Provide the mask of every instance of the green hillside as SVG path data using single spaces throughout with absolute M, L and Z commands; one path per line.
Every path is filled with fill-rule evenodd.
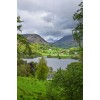
M 17 79 L 17 90 L 18 88 L 17 93 L 17 97 L 18 99 L 16 100 L 44 100 L 42 99 L 46 92 L 46 84 L 49 82 L 45 81 L 40 81 L 37 79 L 29 77 L 22 77 L 18 76 Z
M 24 58 L 32 58 L 36 57 L 45 56 L 55 58 L 78 58 L 78 51 L 79 53 L 78 48 L 72 47 L 74 48 L 65 49 L 61 48 L 46 44 L 41 44 L 37 43 L 39 44 L 33 43 L 32 44 L 31 42 L 30 47 L 32 51 L 32 54 L 30 55 L 28 55 L 27 51 L 23 51 L 25 50 L 25 46 L 23 45 L 20 46 L 21 57 L 22 56 Z M 76 53 L 77 51 L 77 55 Z
M 59 40 L 51 44 L 57 47 L 64 48 L 66 48 L 77 47 L 78 45 L 74 39 L 72 35 L 67 35 L 69 36 L 65 36 Z

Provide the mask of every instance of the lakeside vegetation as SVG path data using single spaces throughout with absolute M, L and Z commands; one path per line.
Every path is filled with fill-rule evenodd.
M 53 79 L 51 80 L 44 80 L 44 79 L 42 80 L 37 78 L 33 76 L 24 77 L 18 76 L 17 79 L 18 83 L 17 81 L 18 95 L 17 93 L 18 100 L 24 100 L 22 99 L 27 100 L 75 100 L 73 99 L 78 100 L 82 100 L 82 96 L 83 94 L 82 90 L 83 86 L 82 84 L 83 76 L 82 69 L 83 71 L 82 63 L 76 62 L 78 63 L 73 63 L 69 65 L 68 65 L 67 69 L 63 70 L 62 69 L 58 69 L 57 71 L 54 75 Z M 41 74 L 42 76 L 42 73 Z

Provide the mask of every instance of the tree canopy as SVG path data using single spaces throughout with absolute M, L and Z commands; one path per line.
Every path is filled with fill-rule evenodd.
M 82 2 L 79 4 L 80 8 L 80 9 L 76 11 L 78 12 L 75 12 L 74 16 L 73 14 L 73 19 L 78 22 L 77 26 L 75 28 L 72 32 L 74 39 L 74 41 L 75 39 L 78 44 L 80 48 L 82 48 L 83 36 L 83 2 Z
M 36 75 L 39 80 L 46 80 L 48 75 L 49 69 L 46 63 L 46 61 L 44 57 L 41 57 L 43 58 L 39 59 L 39 61 L 37 65 L 37 68 Z
M 22 52 L 20 52 L 20 48 L 23 44 L 25 47 L 25 48 L 24 52 L 28 52 L 29 55 L 32 54 L 31 48 L 30 48 L 28 40 L 22 35 L 21 34 L 17 34 L 17 52 L 18 58 L 19 58 Z M 25 22 L 21 20 L 19 15 L 18 17 L 17 15 L 17 22 L 19 25 L 17 25 L 17 31 L 21 31 L 22 32 L 22 30 L 21 30 L 22 24 L 19 24 L 20 23 Z
M 21 30 L 22 24 L 19 24 L 18 26 L 17 24 L 17 31 L 23 31 Z M 19 23 L 23 22 L 20 18 L 20 16 L 17 16 L 17 23 Z

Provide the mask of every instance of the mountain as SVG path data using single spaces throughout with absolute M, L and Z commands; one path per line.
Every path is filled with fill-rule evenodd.
M 74 39 L 73 40 L 73 36 L 72 35 L 69 35 L 65 36 L 59 40 L 51 44 L 54 46 L 63 48 L 67 48 L 74 47 L 78 46 Z
M 73 40 L 73 35 L 69 35 L 65 36 L 59 40 L 57 40 L 57 41 L 53 43 L 49 43 L 40 36 L 41 35 L 35 34 L 23 34 L 23 36 L 25 36 L 30 43 L 35 43 L 48 44 L 52 44 L 50 45 L 63 48 L 67 48 L 74 47 L 78 46 L 74 39 Z
M 30 43 L 36 43 L 47 44 L 48 42 L 43 39 L 40 35 L 36 34 L 23 34 L 23 36 L 25 36 Z

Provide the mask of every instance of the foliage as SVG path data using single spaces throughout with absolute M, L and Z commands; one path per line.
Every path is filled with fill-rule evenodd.
M 83 100 L 83 68 L 82 63 L 76 62 L 75 63 L 71 63 L 70 66 L 69 64 L 66 70 L 59 69 L 55 74 L 51 83 L 48 88 L 48 92 L 46 92 L 50 94 L 47 94 L 47 95 L 49 99 L 47 100 Z M 55 98 L 55 97 L 58 99 L 52 99 L 50 98 Z M 51 93 L 50 91 L 55 91 Z
M 66 99 L 71 100 L 83 100 L 83 64 L 78 62 L 76 63 L 72 63 L 69 65 L 68 66 L 66 70 L 65 76 L 62 84 L 66 95 Z
M 46 56 L 49 58 L 72 58 L 70 57 L 75 58 L 79 58 L 78 55 L 79 57 L 79 48 L 78 47 L 74 48 L 75 47 L 67 49 L 59 48 L 53 46 L 51 47 L 50 45 L 38 44 L 33 43 L 29 44 L 29 45 L 31 49 L 31 52 L 29 56 L 28 51 L 28 49 L 26 53 L 25 51 L 25 45 L 20 45 L 20 57 L 23 58 L 33 58 L 37 57 Z M 78 54 L 76 56 L 75 53 L 76 51 Z M 40 49 L 41 48 L 43 49 Z
M 29 55 L 29 53 L 35 54 L 39 54 L 47 56 L 47 55 L 56 57 L 59 56 L 59 57 L 67 55 L 67 56 L 74 57 L 76 51 L 79 54 L 75 56 L 78 56 L 78 58 L 80 53 L 80 59 L 82 59 L 83 50 L 82 48 L 83 30 L 83 5 L 82 3 L 78 6 L 82 7 L 74 14 L 73 19 L 79 22 L 73 31 L 73 34 L 74 38 L 77 42 L 78 43 L 80 48 L 62 49 L 51 46 L 51 47 L 47 45 L 31 44 L 29 44 L 25 37 L 19 34 L 17 36 L 17 47 L 18 57 L 17 62 L 18 60 L 18 67 L 17 65 L 18 71 L 17 69 L 18 78 L 17 82 L 18 86 L 18 100 L 83 100 L 83 65 L 81 62 L 77 62 L 69 64 L 65 70 L 59 69 L 52 75 L 54 75 L 52 80 L 46 80 L 48 75 L 48 73 L 52 74 L 52 68 L 49 68 L 47 65 L 45 58 L 43 57 L 39 60 L 38 64 L 32 62 L 28 64 L 27 62 L 22 61 L 21 57 Z M 22 31 L 21 29 L 22 25 L 18 25 L 17 28 L 18 31 Z M 24 21 L 21 21 L 19 15 L 17 18 L 17 22 L 20 23 Z M 30 77 L 31 75 L 32 77 L 32 78 Z
M 19 31 L 23 31 L 21 29 L 22 25 L 20 24 L 18 25 L 17 26 L 17 30 Z M 17 23 L 19 23 L 23 22 L 22 20 L 21 22 L 20 16 L 17 16 Z
M 78 63 L 74 62 L 76 63 L 72 63 L 65 69 L 67 70 L 58 69 L 58 70 L 55 74 L 52 80 L 49 81 L 45 80 L 46 81 L 39 80 L 35 78 L 26 77 L 22 77 L 18 76 L 18 86 L 17 84 L 18 88 L 18 100 L 24 100 L 22 99 L 28 100 L 26 99 L 39 100 L 83 100 L 83 71 L 82 73 L 83 69 L 82 63 L 76 62 Z
M 64 78 L 65 74 L 65 70 L 64 70 L 60 68 L 59 68 L 55 74 L 52 81 L 54 82 L 52 84 L 55 86 L 60 86 L 61 87 L 62 86 L 62 82 Z
M 21 58 L 22 55 L 20 54 L 24 54 L 26 53 L 30 55 L 31 55 L 31 49 L 29 45 L 29 43 L 25 37 L 19 34 L 17 34 L 17 54 L 18 58 Z M 25 47 L 23 51 L 21 53 L 21 46 L 23 46 L 24 44 L 24 48 Z
M 77 21 L 78 23 L 74 30 L 72 32 L 74 39 L 74 41 L 75 39 L 78 44 L 80 49 L 80 54 L 79 52 L 80 57 L 80 61 L 83 62 L 83 45 L 82 47 L 83 41 L 83 2 L 82 2 L 79 4 L 80 8 L 81 9 L 77 10 L 77 12 L 73 15 L 73 19 Z
M 31 75 L 30 70 L 31 72 L 30 66 L 27 64 L 20 64 L 20 66 L 17 66 L 17 75 L 20 76 L 24 76 L 29 77 Z
M 27 63 L 27 62 L 20 59 L 17 64 L 18 64 L 17 67 L 17 75 L 19 76 L 28 77 L 32 76 L 30 77 L 35 77 L 36 71 L 36 64 L 38 64 L 33 62 Z
M 20 62 L 22 54 L 23 54 L 20 49 L 21 49 L 21 46 L 24 45 L 25 46 L 24 53 L 28 52 L 26 53 L 30 55 L 31 55 L 31 49 L 29 45 L 29 43 L 25 37 L 19 34 L 17 34 L 17 62 L 19 66 L 20 64 Z M 21 25 L 17 25 L 17 30 L 19 31 L 23 31 L 21 29 L 22 25 L 20 24 Z M 18 24 L 24 21 L 21 21 L 20 16 L 17 17 L 17 22 Z
M 30 73 L 35 77 L 36 71 L 36 67 L 37 63 L 33 62 L 30 62 L 29 65 L 30 65 L 30 69 L 31 69 Z
M 59 69 L 58 69 L 56 73 L 55 73 L 53 78 L 50 83 L 48 83 L 47 87 L 46 96 L 47 100 L 65 100 L 65 96 L 63 96 L 63 87 L 62 86 L 63 76 L 65 72 L 65 70 Z
M 77 11 L 74 15 L 73 18 L 74 20 L 78 21 L 78 23 L 74 30 L 73 31 L 73 36 L 76 41 L 79 45 L 80 49 L 82 47 L 83 33 L 83 2 L 81 2 L 79 6 L 80 6 L 80 9 L 78 10 Z
M 46 61 L 44 57 L 41 57 L 41 59 L 39 59 L 39 61 L 37 65 L 36 75 L 39 80 L 46 80 L 48 75 L 49 69 L 46 63 Z
M 62 98 L 63 90 L 61 87 L 53 85 L 52 83 L 48 83 L 47 87 L 46 96 L 47 100 L 65 100 L 63 96 Z
M 54 100 L 58 99 L 59 100 L 83 100 L 83 64 L 82 62 L 78 62 L 76 63 L 71 63 L 71 64 L 67 66 L 66 70 L 63 70 L 59 69 L 54 76 L 52 81 L 48 90 L 49 95 L 47 94 L 50 100 L 54 99 Z M 75 49 L 69 49 L 69 54 L 71 54 L 73 56 L 76 51 L 79 54 L 74 57 L 78 56 L 79 59 L 79 56 L 81 61 L 82 61 L 83 53 L 82 41 L 83 39 L 83 4 L 82 2 L 79 6 L 81 7 L 81 9 L 77 11 L 74 15 L 74 20 L 80 21 L 79 22 L 76 27 L 73 31 L 73 35 L 75 40 L 76 40 L 79 45 L 79 46 L 78 50 L 77 48 Z M 57 88 L 59 88 L 59 92 L 60 91 L 58 94 Z M 49 92 L 51 91 L 55 91 L 53 93 Z M 60 97 L 57 97 L 57 95 L 60 95 Z

